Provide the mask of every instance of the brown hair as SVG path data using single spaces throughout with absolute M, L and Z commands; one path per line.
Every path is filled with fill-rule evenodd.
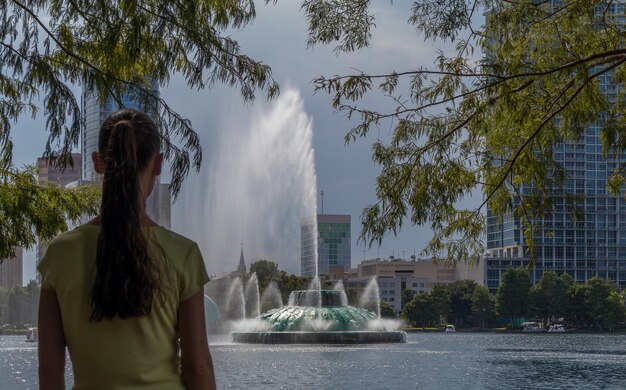
M 98 141 L 98 149 L 104 164 L 104 171 L 101 211 L 101 230 L 97 245 L 95 282 L 91 292 L 91 303 L 92 311 L 90 320 L 94 322 L 117 316 L 125 318 L 150 314 L 155 294 L 160 291 L 160 274 L 158 265 L 149 252 L 147 236 L 142 229 L 141 220 L 144 206 L 138 174 L 147 167 L 149 161 L 160 149 L 159 133 L 155 124 L 148 115 L 135 110 L 125 109 L 110 115 L 103 123 L 100 129 Z

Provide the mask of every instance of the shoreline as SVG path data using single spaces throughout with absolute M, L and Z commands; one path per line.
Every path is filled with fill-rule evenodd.
M 0 336 L 4 336 L 2 335 L 9 336 L 13 335 L 18 336 L 20 335 L 25 336 L 27 333 L 28 329 L 0 329 Z
M 541 334 L 545 334 L 550 332 L 523 332 L 519 329 L 511 330 L 504 328 L 457 328 L 454 333 L 497 333 L 501 334 L 508 333 Z M 618 329 L 611 331 L 607 330 L 587 329 L 574 329 L 576 330 L 571 330 L 561 333 L 553 333 L 556 334 L 570 333 L 581 334 L 622 334 L 626 333 L 626 329 Z M 416 328 L 402 327 L 397 330 L 408 332 L 406 333 L 445 333 L 443 328 Z

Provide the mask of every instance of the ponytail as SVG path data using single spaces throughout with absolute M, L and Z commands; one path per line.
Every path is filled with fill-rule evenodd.
M 154 123 L 147 115 L 133 110 L 123 110 L 110 116 L 102 125 L 99 136 L 99 151 L 104 163 L 104 173 L 101 212 L 101 231 L 98 239 L 96 258 L 96 278 L 91 294 L 92 311 L 90 321 L 96 322 L 106 318 L 110 319 L 116 316 L 123 318 L 150 315 L 155 294 L 160 290 L 160 274 L 158 266 L 150 255 L 147 236 L 141 226 L 144 210 L 139 174 L 146 167 L 149 160 L 159 149 L 158 132 Z

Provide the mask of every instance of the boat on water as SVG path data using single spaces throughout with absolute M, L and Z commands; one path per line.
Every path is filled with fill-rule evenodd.
M 26 335 L 25 341 L 28 342 L 37 342 L 38 340 L 38 328 L 36 327 L 30 327 L 32 328 L 28 328 Z
M 546 329 L 539 325 L 537 322 L 532 321 L 530 322 L 526 322 L 522 323 L 522 332 L 529 333 L 541 333 L 546 332 Z
M 446 325 L 444 332 L 449 333 L 456 332 L 454 325 Z
M 561 324 L 554 324 L 549 328 L 548 332 L 553 333 L 562 333 L 567 332 L 567 330 L 565 326 Z

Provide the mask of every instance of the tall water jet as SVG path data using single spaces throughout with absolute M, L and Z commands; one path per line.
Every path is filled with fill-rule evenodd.
M 348 305 L 348 301 L 343 282 L 342 280 L 338 280 L 333 287 L 333 290 L 341 292 L 340 293 L 340 298 L 341 306 L 346 306 Z
M 189 177 L 182 190 L 179 204 L 187 207 L 175 211 L 183 221 L 180 231 L 199 243 L 210 273 L 217 274 L 231 271 L 237 267 L 237 259 L 232 252 L 245 241 L 247 253 L 254 257 L 273 258 L 287 273 L 300 274 L 300 251 L 302 218 L 316 218 L 316 179 L 312 138 L 312 119 L 305 113 L 303 100 L 298 90 L 286 87 L 275 101 L 269 102 L 256 101 L 253 106 L 244 106 L 235 98 L 222 100 L 222 118 L 210 118 L 210 128 L 220 129 L 211 137 L 203 138 L 206 157 L 210 156 L 210 161 L 203 161 L 202 170 L 198 178 Z M 312 239 L 318 240 L 316 233 Z
M 263 292 L 260 299 L 261 303 L 261 311 L 265 312 L 271 309 L 279 308 L 283 306 L 282 296 L 280 290 L 275 282 L 270 282 Z
M 361 295 L 359 302 L 361 307 L 371 311 L 376 314 L 377 318 L 380 318 L 380 298 L 379 289 L 376 277 L 372 277 Z
M 319 276 L 316 274 L 311 280 L 308 287 L 309 292 L 308 293 L 307 302 L 307 306 L 314 306 L 321 307 L 322 303 L 321 286 Z
M 246 309 L 244 293 L 243 287 L 241 279 L 238 277 L 232 280 L 233 281 L 227 293 L 225 302 L 224 307 L 227 319 L 232 320 L 238 320 L 245 319 L 246 315 Z
M 258 281 L 256 273 L 252 273 L 246 285 L 244 293 L 245 302 L 246 310 L 246 318 L 253 318 L 258 316 L 261 314 L 260 309 L 261 308 L 259 292 Z

